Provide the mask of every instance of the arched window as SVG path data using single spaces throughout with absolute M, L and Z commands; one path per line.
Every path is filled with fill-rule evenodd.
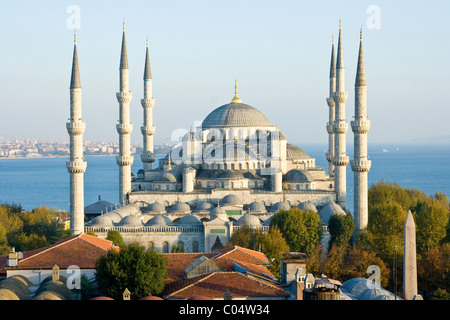
M 164 241 L 162 245 L 163 249 L 163 253 L 169 253 L 169 244 L 166 240 L 165 243 Z

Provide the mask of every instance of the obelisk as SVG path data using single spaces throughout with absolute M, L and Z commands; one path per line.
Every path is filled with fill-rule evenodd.
M 413 300 L 414 297 L 417 296 L 417 271 L 416 248 L 416 232 L 414 220 L 411 211 L 409 211 L 406 218 L 404 226 L 404 250 L 403 273 L 403 294 L 405 300 Z

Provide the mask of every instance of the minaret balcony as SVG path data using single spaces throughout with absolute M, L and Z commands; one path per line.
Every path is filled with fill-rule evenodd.
M 348 165 L 349 161 L 349 157 L 347 156 L 334 156 L 333 161 L 332 159 L 332 164 L 336 166 L 344 166 Z
M 133 125 L 130 123 L 120 123 L 116 125 L 117 132 L 122 135 L 127 135 L 131 134 L 131 133 L 133 129 Z
M 371 160 L 361 159 L 357 160 L 352 160 L 350 163 L 353 172 L 367 172 L 370 170 L 371 166 Z
M 65 124 L 68 131 L 69 135 L 82 135 L 84 132 L 86 127 L 86 123 L 82 122 L 69 122 Z
M 66 166 L 70 174 L 71 173 L 84 173 L 86 169 L 87 165 L 87 164 L 85 161 L 81 160 L 73 160 L 75 161 L 70 161 L 66 162 Z
M 334 124 L 327 123 L 326 127 L 328 134 L 330 134 L 334 133 Z
M 329 152 L 326 152 L 326 158 L 328 162 L 332 162 L 334 157 L 334 154 Z
M 343 134 L 347 133 L 348 129 L 348 124 L 344 122 L 336 122 L 333 127 L 334 129 L 334 133 Z
M 134 157 L 132 156 L 117 156 L 116 159 L 117 164 L 120 166 L 130 166 L 132 165 L 134 161 Z
M 132 93 L 129 91 L 121 91 L 116 93 L 116 97 L 119 103 L 124 104 L 129 104 L 132 98 Z
M 333 98 L 336 104 L 341 104 L 345 103 L 348 97 L 348 92 L 334 92 L 333 94 Z
M 335 102 L 333 98 L 326 98 L 327 103 L 328 107 L 333 108 L 335 107 Z
M 370 126 L 371 125 L 370 120 L 354 120 L 356 121 L 351 121 L 352 132 L 353 131 L 354 133 L 365 134 L 363 133 L 368 133 Z
M 146 99 L 141 99 L 141 104 L 143 108 L 152 108 L 154 106 L 155 102 L 156 101 L 152 98 L 148 98 Z
M 151 163 L 155 162 L 156 157 L 155 156 L 151 151 L 143 151 L 143 153 L 141 155 L 141 161 L 144 163 Z
M 143 135 L 148 136 L 153 136 L 155 132 L 155 126 L 141 126 L 141 131 Z

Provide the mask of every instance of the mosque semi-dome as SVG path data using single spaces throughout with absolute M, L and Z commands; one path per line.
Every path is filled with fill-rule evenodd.
M 217 217 L 225 221 L 228 221 L 228 217 L 226 212 L 223 208 L 219 207 L 216 207 L 212 209 L 210 213 L 211 220 L 216 218 Z
M 220 106 L 211 112 L 204 120 L 202 124 L 202 128 L 213 128 L 236 127 L 267 127 L 272 125 L 265 115 L 257 109 L 247 104 L 230 102 L 231 103 Z

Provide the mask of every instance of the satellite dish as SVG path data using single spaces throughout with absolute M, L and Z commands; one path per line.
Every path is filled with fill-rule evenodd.
M 18 252 L 18 259 L 23 259 L 23 253 L 22 252 Z

